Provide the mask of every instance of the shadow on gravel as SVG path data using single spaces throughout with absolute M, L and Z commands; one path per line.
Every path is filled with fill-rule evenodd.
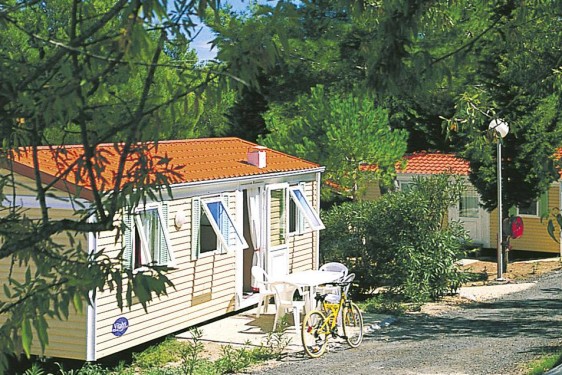
M 501 338 L 515 337 L 520 335 L 531 336 L 539 336 L 545 338 L 557 338 L 561 336 L 562 330 L 559 323 L 562 319 L 562 300 L 551 300 L 550 299 L 527 299 L 523 302 L 510 300 L 505 302 L 501 300 L 488 303 L 479 303 L 467 306 L 462 309 L 436 316 L 412 314 L 401 317 L 399 323 L 384 333 L 385 338 L 392 341 L 411 340 L 430 340 L 435 339 L 436 335 L 453 335 L 469 337 L 490 336 Z M 552 292 L 562 296 L 562 290 L 554 288 Z

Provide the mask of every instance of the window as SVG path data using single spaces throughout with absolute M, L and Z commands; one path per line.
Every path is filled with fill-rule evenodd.
M 228 203 L 228 198 L 226 195 L 222 197 L 208 198 L 204 199 L 194 198 L 192 202 L 192 254 L 194 259 L 209 254 L 223 253 L 233 250 L 240 250 L 248 247 L 246 241 L 236 228 L 232 219 L 226 207 Z
M 479 218 L 479 197 L 475 189 L 467 187 L 467 188 L 462 194 L 460 198 L 459 205 L 459 216 L 467 218 Z
M 306 225 L 305 220 L 303 215 L 299 209 L 294 199 L 289 199 L 289 234 L 298 234 L 306 232 Z M 304 190 L 304 183 L 298 186 Z
M 411 181 L 399 181 L 399 185 L 400 191 L 404 192 L 408 192 L 412 190 L 415 186 L 415 182 Z
M 282 188 L 278 189 L 272 189 L 270 192 L 270 197 L 271 201 L 270 206 L 270 244 L 272 247 L 277 246 L 284 245 L 286 240 L 287 226 L 287 220 L 286 203 L 287 197 L 286 188 Z
M 325 228 L 325 227 L 316 211 L 312 207 L 309 202 L 306 198 L 302 189 L 300 186 L 297 186 L 289 188 L 289 192 L 292 199 L 291 200 L 295 205 L 301 219 L 301 221 L 303 217 L 312 230 L 320 230 Z
M 519 206 L 518 209 L 518 213 L 519 215 L 532 216 L 539 216 L 539 202 L 535 200 L 532 200 L 529 205 L 523 206 Z
M 174 265 L 174 261 L 167 230 L 167 205 L 150 205 L 141 209 L 137 209 L 132 216 L 125 217 L 125 223 L 127 227 L 124 236 L 125 245 L 124 256 L 124 267 L 135 270 L 151 266 L 166 266 L 170 267 Z

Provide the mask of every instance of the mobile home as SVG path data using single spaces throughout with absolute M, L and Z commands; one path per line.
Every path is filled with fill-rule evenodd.
M 419 152 L 404 156 L 405 165 L 397 166 L 396 187 L 401 190 L 407 189 L 415 177 L 421 177 L 436 174 L 447 173 L 462 177 L 465 181 L 465 189 L 458 203 L 448 209 L 448 220 L 459 221 L 469 233 L 474 244 L 486 248 L 496 248 L 498 228 L 497 209 L 488 212 L 481 207 L 479 194 L 475 188 L 468 179 L 470 168 L 468 161 L 452 153 L 424 152 Z M 512 250 L 534 251 L 538 252 L 561 253 L 560 245 L 548 235 L 545 222 L 541 220 L 541 216 L 556 207 L 561 207 L 561 181 L 551 184 L 549 190 L 538 199 L 534 201 L 527 207 L 514 207 L 510 208 L 510 215 L 522 216 L 524 224 L 524 233 L 522 237 L 511 241 Z M 369 200 L 379 199 L 381 191 L 377 181 L 369 183 L 364 189 L 362 199 Z M 365 165 L 360 168 L 367 171 L 374 166 Z
M 174 285 L 165 296 L 152 300 L 145 311 L 139 302 L 122 310 L 118 308 L 114 290 L 97 293 L 92 305 L 84 308 L 84 314 L 74 313 L 65 321 L 49 320 L 49 344 L 44 354 L 37 343 L 33 347 L 33 354 L 93 361 L 257 303 L 252 293 L 251 266 L 256 263 L 261 265 L 272 275 L 317 268 L 319 256 L 319 232 L 323 225 L 318 215 L 320 194 L 320 176 L 324 169 L 316 164 L 236 138 L 161 141 L 150 149 L 150 156 L 164 156 L 178 167 L 178 177 L 170 186 L 171 194 L 134 208 L 130 216 L 125 210 L 118 220 L 124 220 L 128 228 L 120 238 L 112 231 L 87 234 L 81 240 L 84 248 L 91 252 L 101 252 L 113 258 L 123 253 L 123 266 L 141 273 L 145 263 L 169 266 L 168 276 Z M 7 197 L 4 204 L 16 204 L 26 209 L 26 214 L 32 219 L 40 214 L 35 200 L 33 159 L 22 152 L 11 164 L 4 163 L 2 174 L 12 172 L 16 175 L 15 196 Z M 59 158 L 73 153 L 61 153 L 45 147 L 38 150 L 39 167 L 44 184 L 61 176 Z M 78 186 L 70 173 L 57 183 L 55 195 L 68 196 L 68 192 L 78 193 L 82 204 L 88 204 L 92 198 L 87 186 Z M 72 217 L 76 206 L 69 200 L 52 198 L 49 202 L 52 217 Z M 110 144 L 98 146 L 97 151 L 103 150 L 107 158 L 118 158 L 117 148 Z M 9 258 L 0 261 L 0 275 L 7 275 L 11 266 Z M 67 146 L 78 156 L 83 151 L 81 146 Z M 157 242 L 151 237 L 155 232 L 160 236 Z

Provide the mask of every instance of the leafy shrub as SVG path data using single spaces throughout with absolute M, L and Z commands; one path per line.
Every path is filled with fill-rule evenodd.
M 322 215 L 326 228 L 321 235 L 321 245 L 323 261 L 339 261 L 347 265 L 356 275 L 356 280 L 359 285 L 358 292 L 369 293 L 378 287 L 385 286 L 390 292 L 402 295 L 411 302 L 419 302 L 440 297 L 459 286 L 463 281 L 463 276 L 454 263 L 464 254 L 465 248 L 469 240 L 466 232 L 458 222 L 447 223 L 446 213 L 449 206 L 458 202 L 463 183 L 446 175 L 437 175 L 430 177 L 416 180 L 414 186 L 406 192 L 395 192 L 383 195 L 378 201 L 345 203 L 334 207 Z
M 390 297 L 380 294 L 378 294 L 362 302 L 359 302 L 360 307 L 366 312 L 377 313 L 382 314 L 401 315 L 408 310 L 405 305 L 395 298 Z
M 134 361 L 137 366 L 144 369 L 153 368 L 160 368 L 172 362 L 175 362 L 179 360 L 181 356 L 181 348 L 185 344 L 173 338 L 169 338 L 157 345 L 152 346 L 142 352 L 133 355 Z

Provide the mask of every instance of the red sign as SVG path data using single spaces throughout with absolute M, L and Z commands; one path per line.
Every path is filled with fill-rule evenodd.
M 511 218 L 511 238 L 516 239 L 522 236 L 524 231 L 524 227 L 522 218 L 518 216 Z

